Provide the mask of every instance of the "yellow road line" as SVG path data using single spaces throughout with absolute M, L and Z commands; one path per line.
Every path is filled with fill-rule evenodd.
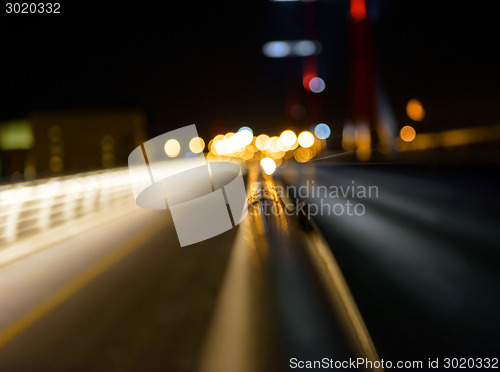
M 155 234 L 165 227 L 165 219 L 158 219 L 149 225 L 139 233 L 126 241 L 110 252 L 60 288 L 13 323 L 0 331 L 0 348 L 52 310 L 106 271 L 146 242 Z

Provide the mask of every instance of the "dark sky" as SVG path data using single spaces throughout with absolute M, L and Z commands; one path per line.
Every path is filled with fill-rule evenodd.
M 246 123 L 260 130 L 274 128 L 278 131 L 288 125 L 304 126 L 303 122 L 291 123 L 284 113 L 287 75 L 300 88 L 300 61 L 265 59 L 260 50 L 265 41 L 281 38 L 288 39 L 303 36 L 303 3 L 272 3 L 262 0 L 248 1 L 212 1 L 140 2 L 124 4 L 118 1 L 103 1 L 96 3 L 68 1 L 62 3 L 60 15 L 2 14 L 0 26 L 2 55 L 0 120 L 21 117 L 34 110 L 121 108 L 138 108 L 147 112 L 151 136 L 194 122 L 204 134 L 215 119 L 224 120 L 229 131 Z M 439 127 L 497 124 L 500 119 L 497 104 L 499 97 L 499 23 L 493 9 L 487 7 L 485 2 L 382 0 L 368 0 L 375 22 L 374 35 L 381 72 L 399 122 L 404 122 L 404 106 L 409 98 L 416 97 L 422 100 L 428 111 L 428 125 Z M 327 88 L 320 98 L 323 120 L 340 126 L 344 120 L 348 81 L 348 41 L 347 22 L 348 2 L 344 0 L 320 0 L 315 4 L 317 35 L 325 48 L 319 58 L 320 74 L 325 77 Z

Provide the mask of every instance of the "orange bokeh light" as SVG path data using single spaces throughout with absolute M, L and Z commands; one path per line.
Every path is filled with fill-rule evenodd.
M 407 103 L 406 110 L 407 114 L 409 118 L 415 121 L 421 121 L 424 119 L 425 115 L 425 111 L 420 101 L 416 99 L 412 99 Z
M 403 141 L 408 142 L 410 142 L 414 140 L 416 136 L 416 132 L 414 128 L 411 126 L 407 126 L 409 125 L 402 127 L 400 133 L 400 137 Z

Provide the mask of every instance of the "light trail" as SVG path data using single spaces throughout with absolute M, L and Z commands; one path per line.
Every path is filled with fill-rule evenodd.
M 52 178 L 30 182 L 19 183 L 0 187 L 0 241 L 2 245 L 0 252 L 0 265 L 17 257 L 28 253 L 48 244 L 54 243 L 54 236 L 49 232 L 58 230 L 62 237 L 68 233 L 60 229 L 71 225 L 73 235 L 77 225 L 82 222 L 81 227 L 87 229 L 86 218 L 93 215 L 95 220 L 101 222 L 115 218 L 117 213 L 124 214 L 131 211 L 135 206 L 131 192 L 128 169 L 122 168 L 106 171 L 92 172 Z

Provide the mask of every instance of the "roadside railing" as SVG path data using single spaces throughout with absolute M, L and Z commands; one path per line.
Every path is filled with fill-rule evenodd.
M 0 249 L 27 237 L 31 237 L 56 227 L 62 226 L 85 216 L 105 211 L 118 205 L 122 206 L 135 205 L 129 181 L 128 168 L 120 168 L 115 170 L 92 172 L 8 185 L 0 186 Z

